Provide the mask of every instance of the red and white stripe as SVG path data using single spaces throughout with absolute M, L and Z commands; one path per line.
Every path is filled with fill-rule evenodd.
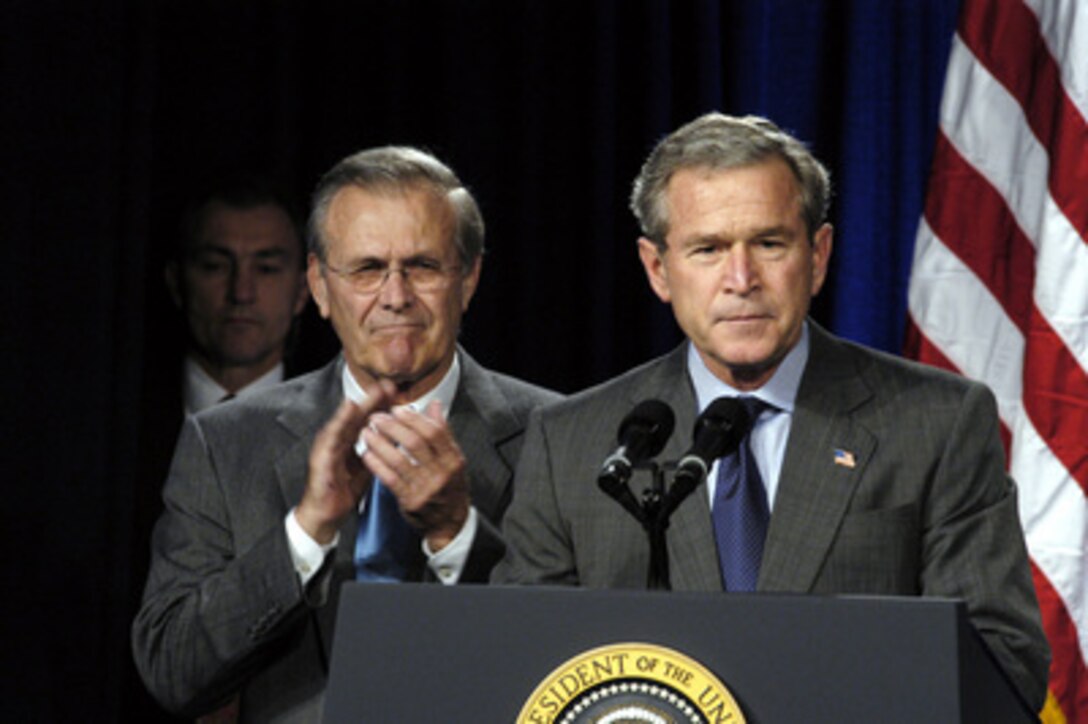
M 909 292 L 908 355 L 988 383 L 997 397 L 1012 474 L 1018 484 L 1021 515 L 1053 658 L 1045 721 L 1088 721 L 1088 448 L 1088 4 L 1080 0 L 965 0 L 949 61 L 932 172 L 917 240 Z

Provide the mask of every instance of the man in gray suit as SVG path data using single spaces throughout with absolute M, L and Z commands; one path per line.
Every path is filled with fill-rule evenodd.
M 734 502 L 735 486 L 717 483 L 729 466 L 715 462 L 705 482 L 675 510 L 666 536 L 672 587 L 679 590 L 743 590 L 948 597 L 964 599 L 971 620 L 1028 704 L 1038 710 L 1045 698 L 1049 652 L 1042 628 L 1017 512 L 1014 483 L 1006 476 L 994 398 L 984 386 L 835 338 L 807 318 L 811 300 L 826 279 L 833 232 L 826 220 L 831 185 L 826 171 L 802 144 L 765 119 L 707 114 L 669 135 L 651 153 L 634 185 L 631 205 L 643 228 L 638 251 L 652 289 L 671 309 L 689 340 L 681 348 L 606 383 L 533 414 L 516 476 L 515 495 L 504 521 L 508 553 L 492 574 L 492 581 L 633 589 L 646 585 L 650 546 L 639 522 L 594 484 L 602 462 L 615 447 L 618 424 L 638 402 L 657 397 L 675 410 L 677 430 L 659 456 L 663 461 L 680 459 L 691 444 L 696 417 L 718 396 L 752 396 L 764 403 L 741 447 L 754 462 L 753 509 L 763 507 L 763 523 L 748 559 L 756 571 L 746 586 L 742 575 L 725 572 L 738 547 L 726 541 L 738 525 L 716 522 Z M 629 483 L 636 498 L 649 486 L 649 473 L 637 470 Z
M 165 511 L 154 532 L 149 580 L 133 629 L 134 656 L 146 685 L 166 707 L 185 715 L 201 715 L 237 695 L 237 716 L 246 721 L 315 721 L 320 715 L 339 585 L 344 579 L 484 582 L 505 548 L 497 527 L 509 501 L 511 480 L 530 409 L 559 395 L 484 369 L 455 343 L 461 319 L 478 285 L 483 249 L 483 223 L 473 198 L 451 171 L 432 156 L 411 148 L 385 147 L 348 156 L 324 176 L 315 192 L 309 232 L 308 282 L 321 315 L 330 320 L 342 344 L 343 354 L 323 369 L 258 394 L 217 406 L 185 422 L 164 492 Z

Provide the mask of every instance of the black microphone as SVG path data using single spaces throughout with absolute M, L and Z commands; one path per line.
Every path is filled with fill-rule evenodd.
M 605 460 L 598 474 L 598 486 L 606 493 L 615 499 L 641 522 L 644 517 L 642 509 L 627 485 L 635 465 L 657 454 L 665 445 L 675 427 L 675 417 L 671 408 L 661 400 L 649 399 L 641 402 L 624 418 L 619 427 L 618 434 L 619 447 Z
M 714 461 L 734 451 L 739 445 L 748 431 L 752 422 L 744 405 L 736 397 L 722 397 L 713 401 L 695 421 L 692 447 L 679 461 L 672 485 L 667 493 L 660 512 L 659 521 L 665 521 L 682 501 L 700 484 L 705 480 Z

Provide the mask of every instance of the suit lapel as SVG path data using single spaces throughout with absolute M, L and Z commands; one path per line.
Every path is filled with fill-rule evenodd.
M 673 514 L 668 537 L 671 581 L 673 590 L 723 590 L 716 543 L 711 522 L 711 513 L 706 486 L 701 484 Z
M 463 350 L 458 348 L 462 370 L 460 383 L 449 414 L 449 425 L 467 461 L 472 501 L 477 510 L 491 520 L 497 520 L 507 501 L 510 481 L 516 461 L 503 444 L 518 435 L 524 427 L 510 411 L 510 406 L 504 395 L 487 373 Z M 504 481 L 500 486 L 493 481 Z
M 333 414 L 343 398 L 341 379 L 343 360 L 338 357 L 308 383 L 294 390 L 294 398 L 284 403 L 284 411 L 278 416 L 278 422 L 293 439 L 274 464 L 281 491 L 288 508 L 297 504 L 304 490 L 308 471 L 309 452 L 313 437 Z
M 810 322 L 811 343 L 808 363 L 799 390 L 765 548 L 758 589 L 807 592 L 813 585 L 876 443 L 874 436 L 856 421 L 855 411 L 872 399 L 872 392 L 862 380 L 852 359 L 838 341 Z

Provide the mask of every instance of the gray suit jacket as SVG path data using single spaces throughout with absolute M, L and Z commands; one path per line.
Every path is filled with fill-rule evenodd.
M 355 515 L 340 530 L 340 543 L 319 574 L 303 589 L 292 563 L 283 519 L 300 498 L 305 485 L 311 441 L 343 399 L 341 378 L 343 362 L 340 357 L 321 370 L 293 380 L 265 393 L 225 404 L 185 421 L 164 492 L 165 512 L 156 525 L 152 543 L 152 562 L 141 608 L 133 624 L 133 649 L 138 668 L 149 689 L 167 708 L 186 715 L 204 713 L 238 690 L 242 719 L 250 721 L 315 721 L 319 720 L 340 582 L 353 577 L 352 553 L 358 521 Z M 512 475 L 531 408 L 560 398 L 557 394 L 484 369 L 461 350 L 462 379 L 449 414 L 450 425 L 467 460 L 473 504 L 480 513 L 480 528 L 462 576 L 463 582 L 484 582 L 505 548 L 497 527 L 510 500 Z
M 757 590 L 825 594 L 919 595 L 965 599 L 972 622 L 1024 697 L 1038 710 L 1045 695 L 1049 652 L 1042 629 L 1017 511 L 1014 486 L 1005 473 L 994 399 L 986 387 L 967 380 L 839 340 L 811 324 L 810 358 L 801 382 L 766 543 Z M 645 533 L 633 517 L 598 489 L 595 476 L 603 460 L 615 448 L 618 423 L 639 401 L 656 397 L 668 403 L 677 415 L 676 431 L 658 459 L 678 460 L 691 443 L 697 404 L 687 371 L 686 346 L 616 379 L 533 414 L 517 472 L 514 499 L 504 521 L 508 555 L 491 574 L 494 582 L 579 585 L 604 588 L 644 588 L 649 558 Z M 675 511 L 667 536 L 672 587 L 677 590 L 723 590 L 706 489 L 701 487 Z M 637 472 L 630 482 L 636 493 L 649 485 L 649 473 Z M 836 448 L 853 453 L 854 467 L 835 464 Z

